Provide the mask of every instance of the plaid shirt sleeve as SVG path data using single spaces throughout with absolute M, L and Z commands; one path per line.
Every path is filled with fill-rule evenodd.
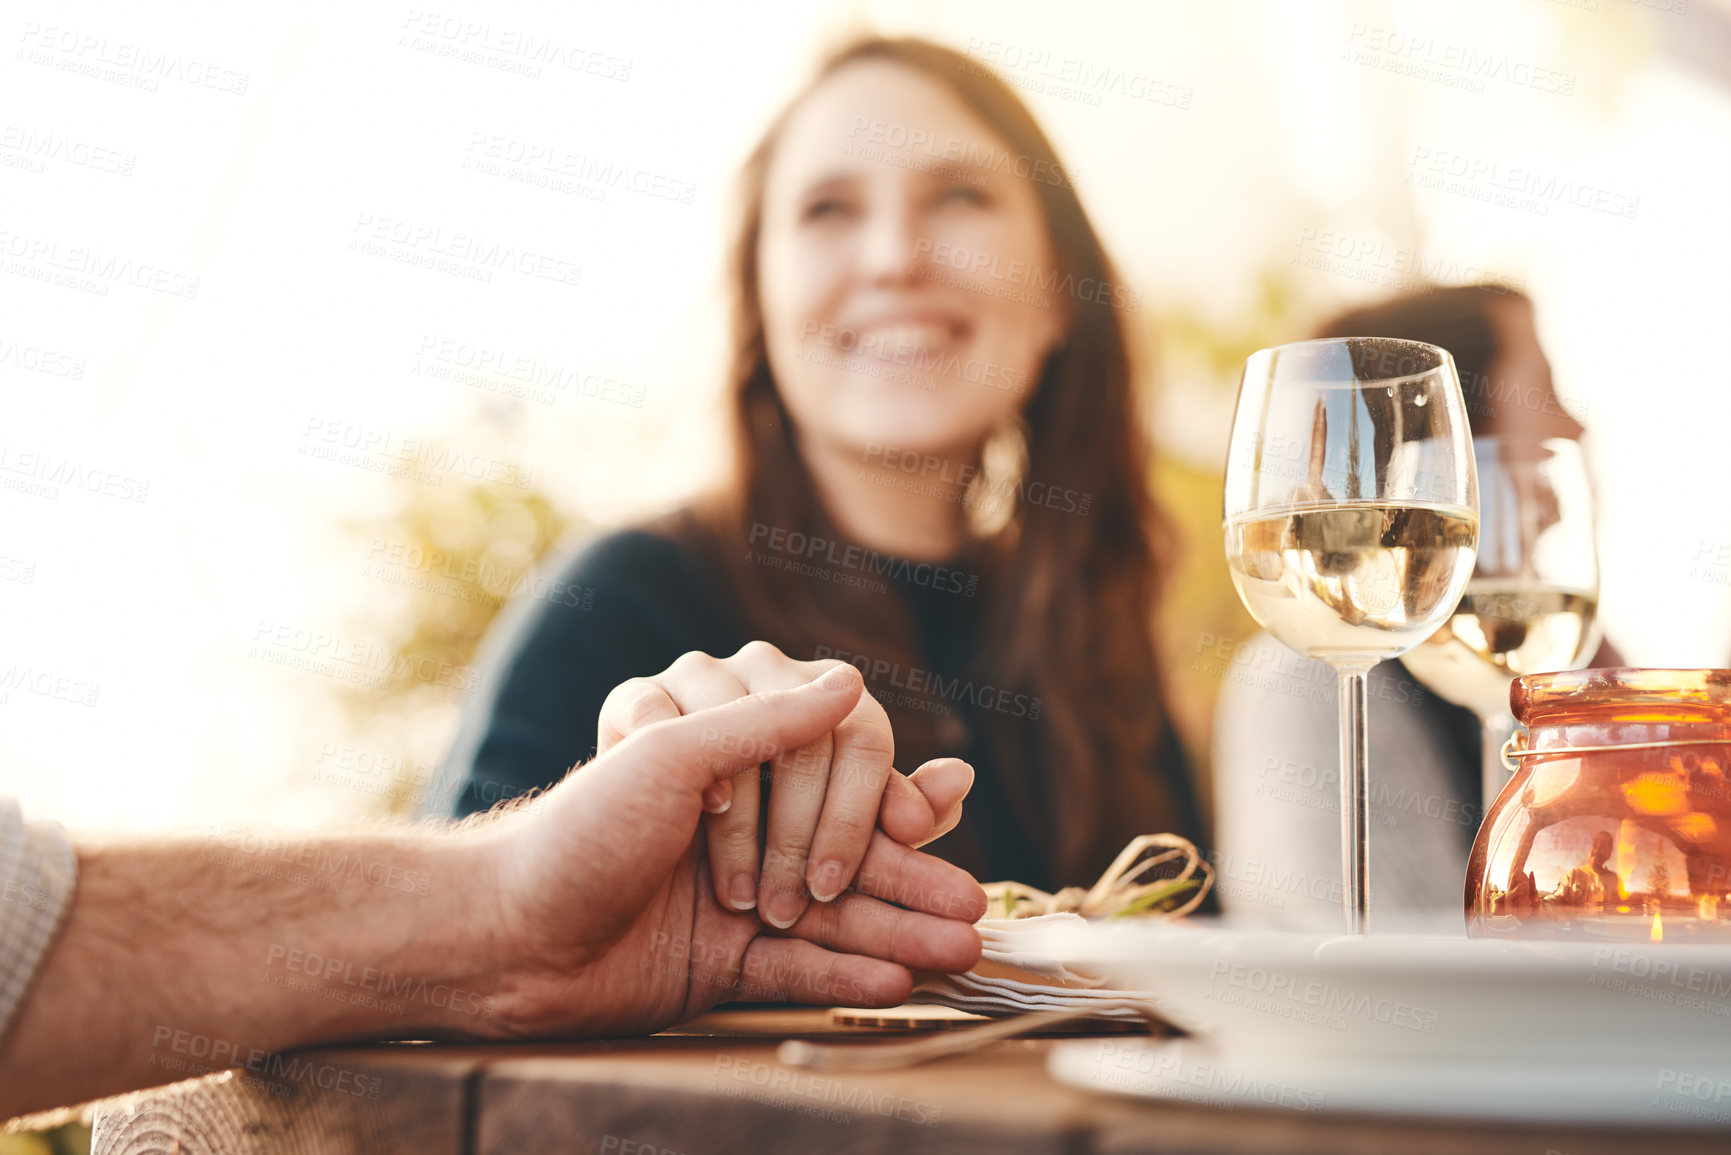
M 26 823 L 15 800 L 0 797 L 0 1038 L 4 1035 L 71 902 L 76 876 L 76 856 L 63 831 L 54 824 Z

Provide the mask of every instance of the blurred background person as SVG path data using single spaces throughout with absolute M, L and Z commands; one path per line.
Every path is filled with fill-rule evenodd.
M 560 580 L 595 592 L 590 611 L 543 601 L 519 605 L 490 639 L 490 681 L 467 716 L 449 759 L 469 780 L 458 810 L 480 810 L 502 795 L 553 782 L 595 748 L 598 711 L 609 688 L 695 649 L 719 656 L 761 638 L 796 658 L 840 657 L 859 666 L 893 722 L 901 768 L 946 754 L 966 758 L 979 773 L 959 827 L 932 850 L 984 879 L 1013 879 L 1048 889 L 1093 881 L 1131 837 L 1153 831 L 1205 836 L 1188 765 L 1164 708 L 1153 626 L 1163 556 L 1123 312 L 1126 295 L 1052 145 L 1012 88 L 972 58 L 921 39 L 865 39 L 830 55 L 746 163 L 731 271 L 734 326 L 728 381 L 735 463 L 723 488 L 667 518 L 592 541 L 564 566 Z M 735 812 L 711 822 L 749 819 L 736 793 Z
M 1294 929 L 1333 930 L 1339 927 L 1341 895 L 1339 724 L 1336 678 L 1323 663 L 1294 656 L 1264 632 L 1248 642 L 1252 656 L 1243 666 L 1257 675 L 1224 680 L 1215 719 L 1214 782 L 1222 905 L 1239 919 Z M 1381 662 L 1369 676 L 1370 857 L 1372 911 L 1381 916 L 1460 916 L 1467 856 L 1488 802 L 1481 789 L 1481 723 L 1473 711 L 1450 702 L 1412 674 L 1429 642 L 1401 660 Z M 1586 431 L 1554 393 L 1550 365 L 1538 340 L 1532 303 L 1524 294 L 1501 284 L 1481 284 L 1420 291 L 1340 314 L 1320 327 L 1316 337 L 1379 336 L 1421 341 L 1447 349 L 1454 357 L 1474 438 L 1499 438 L 1503 454 L 1543 456 L 1547 439 L 1578 442 Z M 1588 665 L 1622 664 L 1607 642 Z M 1541 521 L 1556 512 L 1533 508 L 1524 512 Z

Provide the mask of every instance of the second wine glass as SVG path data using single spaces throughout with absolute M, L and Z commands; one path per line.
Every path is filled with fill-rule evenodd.
M 1343 901 L 1346 932 L 1365 933 L 1369 900 L 1366 676 L 1373 666 L 1421 644 L 1454 611 L 1474 565 L 1478 528 L 1476 472 L 1463 399 L 1452 356 L 1434 345 L 1386 338 L 1329 338 L 1264 349 L 1247 359 L 1234 416 L 1225 481 L 1224 528 L 1228 566 L 1241 599 L 1259 624 L 1288 647 L 1329 664 L 1339 675 Z
M 1596 652 L 1600 636 L 1596 621 L 1599 581 L 1591 488 L 1580 442 L 1557 438 L 1540 440 L 1487 436 L 1473 440 L 1480 490 L 1480 536 L 1476 568 L 1455 614 L 1426 642 L 1401 659 L 1413 675 L 1446 700 L 1474 711 L 1482 723 L 1481 792 L 1483 810 L 1487 810 L 1510 779 L 1502 748 L 1516 726 L 1509 709 L 1510 685 L 1516 676 L 1576 669 Z

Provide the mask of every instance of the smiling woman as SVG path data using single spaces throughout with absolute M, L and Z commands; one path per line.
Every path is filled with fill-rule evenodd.
M 990 255 L 1000 265 L 1046 268 L 1054 262 L 1035 186 L 995 162 L 1005 148 L 957 147 L 949 142 L 989 141 L 994 134 L 939 81 L 892 58 L 866 57 L 835 71 L 792 110 L 762 171 L 761 217 L 757 249 L 759 306 L 767 357 L 789 417 L 800 432 L 800 454 L 843 533 L 906 555 L 948 557 L 961 545 L 962 520 L 945 506 L 883 487 L 861 488 L 859 466 L 869 445 L 885 444 L 939 462 L 971 462 L 988 434 L 1019 414 L 1040 366 L 1063 336 L 1064 312 L 1023 294 L 1002 296 L 921 276 L 939 249 Z M 906 383 L 856 371 L 852 358 L 813 360 L 801 355 L 827 331 L 859 347 L 860 357 L 913 369 Z M 1024 384 L 1022 390 L 970 387 L 966 367 L 986 367 L 993 378 Z M 907 163 L 861 157 L 859 148 L 878 125 L 888 153 Z M 932 162 L 931 151 L 976 156 L 975 163 Z
M 686 650 L 724 655 L 757 638 L 799 659 L 841 659 L 858 666 L 893 724 L 899 766 L 955 754 L 978 767 L 961 825 L 933 850 L 984 878 L 1013 878 L 1045 889 L 1092 880 L 1132 836 L 1155 831 L 1203 837 L 1188 768 L 1166 717 L 1153 644 L 1159 524 L 1147 486 L 1148 451 L 1133 389 L 1124 313 L 1137 302 L 1118 282 L 1055 150 L 1011 88 L 974 60 L 923 40 L 866 39 L 831 55 L 746 162 L 733 260 L 734 316 L 730 388 L 736 463 L 722 490 L 663 521 L 591 542 L 561 576 L 597 592 L 591 609 L 525 604 L 495 638 L 494 680 L 466 722 L 451 758 L 470 778 L 464 811 L 553 780 L 594 749 L 603 699 L 618 681 L 662 668 Z M 756 789 L 736 792 L 727 823 L 756 822 Z

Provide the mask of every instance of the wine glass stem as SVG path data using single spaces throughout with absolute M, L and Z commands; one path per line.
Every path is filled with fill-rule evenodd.
M 1481 821 L 1512 776 L 1503 762 L 1502 753 L 1504 745 L 1515 729 L 1515 719 L 1507 713 L 1484 716 L 1481 722 L 1482 747 L 1481 770 Z
M 1368 736 L 1366 714 L 1366 670 L 1341 670 L 1339 683 L 1340 723 L 1342 858 L 1344 925 L 1346 934 L 1366 934 L 1369 890 L 1368 853 Z

